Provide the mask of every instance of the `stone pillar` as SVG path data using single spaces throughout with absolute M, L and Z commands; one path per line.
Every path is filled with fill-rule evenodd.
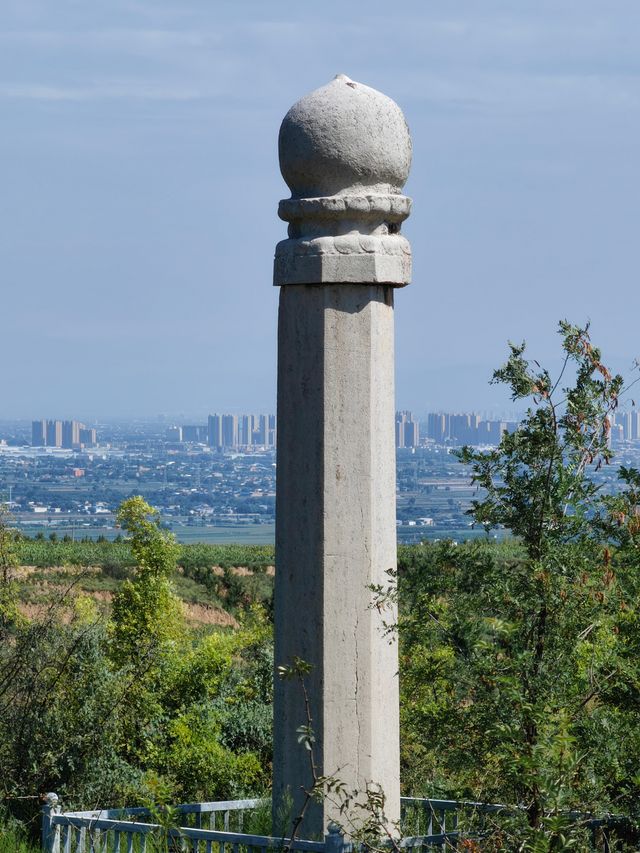
M 386 815 L 391 822 L 399 818 L 399 747 L 397 647 L 384 636 L 382 621 L 394 618 L 371 607 L 371 585 L 388 583 L 387 571 L 396 567 L 393 314 L 394 289 L 410 282 L 411 258 L 409 243 L 399 234 L 401 222 L 409 215 L 410 200 L 400 193 L 410 169 L 411 141 L 403 114 L 394 102 L 375 90 L 340 75 L 293 106 L 282 123 L 279 140 L 280 168 L 293 196 L 280 203 L 279 216 L 289 223 L 289 238 L 276 246 L 275 284 L 280 286 L 278 349 L 278 433 L 276 534 L 275 667 L 301 659 L 312 666 L 306 681 L 315 738 L 314 754 L 319 775 L 334 775 L 352 789 L 380 786 L 386 795 Z M 282 803 L 290 797 L 294 817 L 312 780 L 308 753 L 298 741 L 298 728 L 308 722 L 300 684 L 276 678 L 274 718 L 274 817 L 282 830 Z M 322 837 L 330 820 L 339 819 L 335 803 L 311 806 L 300 837 Z

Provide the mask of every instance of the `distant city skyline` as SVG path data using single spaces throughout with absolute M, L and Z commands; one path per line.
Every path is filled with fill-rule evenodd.
M 131 415 L 105 415 L 98 417 L 89 417 L 79 414 L 72 421 L 66 416 L 42 420 L 28 416 L 13 416 L 11 412 L 1 412 L 0 423 L 20 423 L 30 427 L 37 422 L 45 424 L 55 421 L 61 423 L 69 422 L 81 427 L 103 423 L 132 424 L 138 422 L 157 425 L 161 429 L 186 426 L 189 430 L 191 424 L 207 430 L 212 408 L 222 412 L 220 407 L 195 406 L 185 411 L 177 412 L 138 413 Z M 482 420 L 495 420 L 508 422 L 519 421 L 524 417 L 526 407 L 513 404 L 503 407 L 491 407 L 486 405 L 437 406 L 412 409 L 397 407 L 396 416 L 406 413 L 426 425 L 431 414 L 460 415 L 472 415 Z M 614 418 L 618 417 L 623 418 L 629 413 L 636 411 L 640 402 L 640 388 L 634 394 L 632 389 L 621 401 Z M 248 408 L 250 415 L 244 409 L 228 410 L 226 415 L 239 419 L 243 417 L 263 418 L 266 413 L 260 412 L 256 406 Z M 266 412 L 268 418 L 276 419 L 274 412 Z M 76 414 L 80 410 L 75 406 L 73 410 Z M 77 418 L 81 418 L 82 423 L 77 423 Z
M 407 409 L 395 412 L 395 449 L 419 447 L 428 439 L 438 443 L 469 444 L 497 444 L 503 432 L 515 430 L 524 416 L 522 412 L 499 413 L 464 410 L 448 411 L 440 410 L 417 414 Z M 208 414 L 204 422 L 198 423 L 198 418 L 168 417 L 161 415 L 151 418 L 115 421 L 124 425 L 140 422 L 155 426 L 168 442 L 205 444 L 218 450 L 256 448 L 271 449 L 276 447 L 277 419 L 274 413 L 227 413 Z M 97 429 L 75 420 L 36 419 L 31 421 L 31 446 L 76 449 L 97 445 Z M 635 403 L 631 408 L 623 406 L 609 415 L 611 439 L 615 441 L 628 440 L 640 440 L 640 414 Z M 2 440 L 2 424 L 0 420 L 0 440 Z
M 42 412 L 74 411 L 84 420 L 185 412 L 199 417 L 212 400 L 224 411 L 272 410 L 275 406 L 277 292 L 270 279 L 274 247 L 287 233 L 275 210 L 288 191 L 278 172 L 277 137 L 280 121 L 293 102 L 341 72 L 392 95 L 406 113 L 413 137 L 414 165 L 406 190 L 415 203 L 405 230 L 414 248 L 414 283 L 396 293 L 397 405 L 417 412 L 441 409 L 509 410 L 505 390 L 486 385 L 493 369 L 505 359 L 507 339 L 528 341 L 532 357 L 552 366 L 558 359 L 557 320 L 592 321 L 592 333 L 606 363 L 626 372 L 637 355 L 636 230 L 640 192 L 640 4 L 628 0 L 605 6 L 597 0 L 527 0 L 519 4 L 406 0 L 399 15 L 380 2 L 282 4 L 146 0 L 91 3 L 5 0 L 0 11 L 0 156 L 4 165 L 0 233 L 3 262 L 3 351 L 0 374 L 1 415 L 30 419 Z M 201 412 L 188 412 L 195 399 L 204 400 Z

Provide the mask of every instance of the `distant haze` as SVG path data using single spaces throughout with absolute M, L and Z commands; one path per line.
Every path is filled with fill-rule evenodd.
M 640 6 L 636 0 L 527 0 L 517 3 L 472 0 L 390 3 L 332 0 L 311 4 L 183 0 L 102 0 L 81 4 L 67 0 L 4 0 L 0 9 L 1 317 L 0 418 L 123 416 L 220 411 L 274 411 L 277 295 L 271 281 L 273 245 L 287 233 L 275 210 L 287 192 L 278 170 L 276 145 L 279 122 L 293 101 L 341 72 L 386 92 L 404 109 L 414 138 L 414 166 L 406 192 L 414 198 L 414 212 L 404 228 L 414 250 L 414 284 L 397 293 L 397 406 L 422 413 L 431 409 L 504 410 L 511 405 L 503 392 L 485 384 L 506 353 L 506 341 L 527 339 L 538 360 L 557 362 L 557 320 L 592 321 L 592 336 L 615 366 L 627 367 L 639 353 L 637 277 L 640 180 Z

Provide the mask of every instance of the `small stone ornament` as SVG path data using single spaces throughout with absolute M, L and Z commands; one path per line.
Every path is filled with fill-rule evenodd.
M 282 123 L 279 136 L 280 170 L 293 195 L 279 203 L 278 216 L 288 223 L 289 239 L 281 241 L 275 249 L 274 285 L 356 283 L 404 286 L 411 281 L 411 250 L 409 242 L 400 234 L 401 224 L 410 214 L 411 199 L 401 194 L 411 166 L 411 139 L 404 115 L 396 103 L 382 93 L 340 74 L 328 84 L 305 96 L 290 109 Z

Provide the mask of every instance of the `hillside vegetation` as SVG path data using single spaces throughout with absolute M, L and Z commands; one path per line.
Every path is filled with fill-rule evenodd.
M 399 649 L 402 790 L 404 794 L 504 803 L 509 810 L 484 831 L 482 850 L 558 851 L 591 849 L 584 821 L 588 815 L 619 814 L 617 850 L 640 850 L 640 471 L 620 467 L 621 492 L 602 496 L 589 473 L 612 458 L 607 429 L 624 385 L 602 363 L 585 330 L 562 323 L 565 369 L 556 380 L 524 358 L 524 346 L 512 345 L 510 357 L 494 378 L 509 385 L 514 400 L 528 399 L 530 406 L 519 428 L 493 450 L 462 449 L 479 491 L 471 513 L 478 528 L 511 530 L 513 538 L 506 541 L 440 542 L 399 548 L 397 571 L 389 571 L 388 582 L 371 590 L 371 605 L 389 616 L 386 630 Z M 21 540 L 0 522 L 0 779 L 3 806 L 28 824 L 38 819 L 33 798 L 42 791 L 57 791 L 66 807 L 223 799 L 268 793 L 272 774 L 272 550 L 179 545 L 161 526 L 158 513 L 137 496 L 124 502 L 118 513 L 128 543 L 65 543 Z M 189 602 L 232 616 L 226 624 L 189 619 Z M 562 389 L 560 382 L 567 365 L 574 380 Z M 397 622 L 388 605 L 398 603 Z
M 400 605 L 399 638 L 400 647 L 402 780 L 404 794 L 526 804 L 533 779 L 544 810 L 635 814 L 639 795 L 640 721 L 637 711 L 640 683 L 636 594 L 612 567 L 626 558 L 623 548 L 586 556 L 570 549 L 561 556 L 566 572 L 554 594 L 547 635 L 551 652 L 539 677 L 536 697 L 529 682 L 527 645 L 536 612 L 525 604 L 533 579 L 522 543 L 427 543 L 399 548 L 398 579 L 378 596 L 398 596 Z M 91 596 L 108 584 L 112 596 L 135 575 L 127 566 L 114 578 L 108 552 L 122 553 L 122 544 L 100 543 L 103 565 L 85 574 L 83 566 L 43 569 L 20 581 L 20 598 L 48 578 L 47 609 L 6 629 L 15 647 L 0 658 L 0 738 L 5 803 L 25 820 L 36 819 L 33 804 L 12 798 L 55 789 L 68 805 L 156 803 L 265 794 L 269 790 L 271 753 L 272 630 L 269 601 L 272 578 L 265 572 L 232 574 L 244 591 L 228 612 L 235 614 L 233 624 L 180 623 L 178 634 L 156 637 L 142 649 L 134 632 L 134 645 L 119 658 L 114 647 L 113 611 Z M 185 580 L 198 584 L 200 599 L 210 607 L 227 605 L 225 595 L 175 572 L 176 591 Z M 238 550 L 217 550 L 216 563 L 238 564 Z M 42 560 L 57 564 L 61 545 L 53 543 L 50 561 L 43 556 L 52 543 L 40 543 Z M 526 743 L 531 718 L 542 735 L 532 749 Z M 216 584 L 225 578 L 211 567 L 200 567 Z M 250 585 L 256 577 L 266 584 L 256 597 Z
M 55 601 L 67 590 L 75 595 L 82 593 L 91 597 L 103 613 L 108 613 L 110 602 L 124 580 L 132 576 L 136 563 L 130 544 L 126 542 L 88 541 L 73 542 L 61 540 L 19 538 L 15 545 L 16 562 L 20 565 L 15 571 L 21 610 L 25 616 L 33 615 L 47 605 Z M 271 606 L 274 553 L 271 546 L 213 545 L 197 543 L 178 546 L 176 571 L 173 578 L 176 594 L 184 603 L 189 617 L 194 623 L 225 625 L 236 625 L 236 617 L 254 603 Z

